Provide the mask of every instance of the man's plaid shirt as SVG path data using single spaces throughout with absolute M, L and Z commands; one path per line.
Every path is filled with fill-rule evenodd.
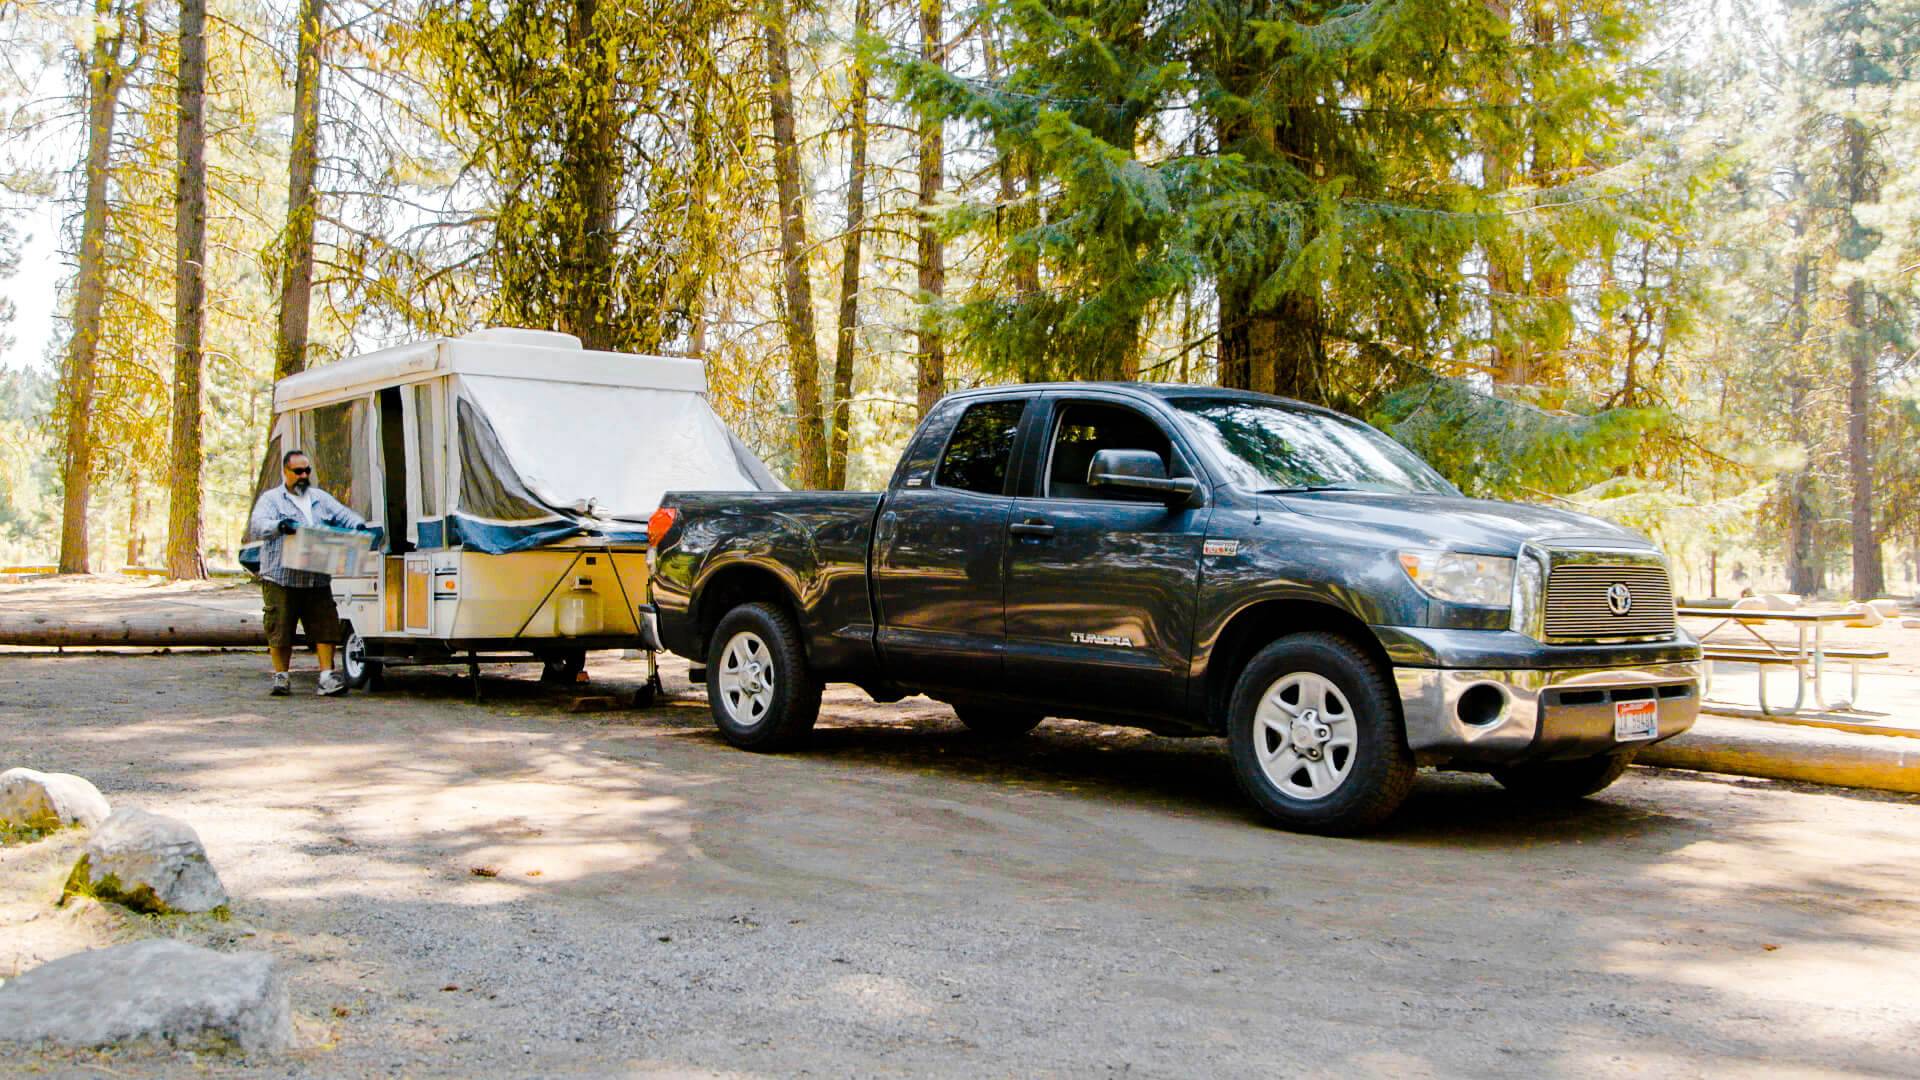
M 289 518 L 304 525 L 307 521 L 284 484 L 275 487 L 260 496 L 250 517 L 249 538 L 261 541 L 259 576 L 263 579 L 290 588 L 326 587 L 330 584 L 330 575 L 287 568 L 282 565 L 282 545 L 285 539 L 278 531 L 279 521 Z M 364 527 L 366 520 L 318 488 L 311 488 L 313 524 L 353 529 Z

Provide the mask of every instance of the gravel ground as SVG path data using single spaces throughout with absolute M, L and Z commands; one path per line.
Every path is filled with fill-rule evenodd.
M 700 693 L 669 668 L 678 699 L 648 711 L 569 711 L 578 693 L 636 688 L 641 665 L 595 658 L 592 688 L 543 690 L 527 668 L 488 677 L 478 706 L 464 677 L 423 671 L 395 675 L 385 693 L 317 700 L 307 673 L 293 699 L 267 699 L 260 654 L 0 655 L 0 763 L 86 774 L 115 801 L 185 818 L 198 828 L 234 899 L 232 921 L 134 919 L 97 906 L 48 907 L 77 838 L 0 850 L 0 977 L 76 949 L 153 933 L 274 953 L 290 971 L 299 1049 L 268 1061 L 138 1050 L 31 1053 L 0 1067 L 82 1075 L 1048 1075 L 1167 1076 L 1913 1074 L 1920 1011 L 1920 799 L 1641 769 L 1584 806 L 1525 811 L 1482 778 L 1427 775 L 1393 827 L 1364 841 L 1300 837 L 1262 827 L 1240 800 L 1220 746 L 1056 720 L 1013 745 L 982 744 L 924 698 L 883 707 L 836 687 L 811 750 L 777 758 L 731 751 L 714 736 Z

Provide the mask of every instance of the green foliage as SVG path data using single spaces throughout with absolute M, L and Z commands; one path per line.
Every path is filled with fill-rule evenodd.
M 1673 430 L 1674 416 L 1655 408 L 1596 409 L 1590 401 L 1571 400 L 1562 394 L 1536 403 L 1497 397 L 1477 391 L 1459 379 L 1434 379 L 1387 394 L 1376 407 L 1370 420 L 1420 455 L 1468 494 L 1491 498 L 1535 499 L 1569 494 L 1602 483 L 1636 463 L 1648 438 Z
M 1372 4 L 1188 2 L 1161 8 L 1130 0 L 1057 3 L 1006 0 L 984 4 L 981 15 L 1005 37 L 1010 70 L 998 80 L 965 79 L 904 57 L 894 65 L 907 94 L 923 111 L 983 125 L 1000 155 L 1037 164 L 1037 182 L 1021 193 L 1036 220 L 1007 239 L 997 255 L 1004 267 L 951 312 L 966 346 L 992 370 L 1023 376 L 1112 377 L 1135 370 L 1153 322 L 1186 295 L 1217 298 L 1224 383 L 1271 388 L 1329 402 L 1361 403 L 1397 378 L 1393 369 L 1407 361 L 1437 365 L 1486 315 L 1467 267 L 1486 245 L 1517 234 L 1538 234 L 1577 254 L 1611 231 L 1608 183 L 1580 165 L 1607 148 L 1619 127 L 1617 109 L 1636 89 L 1617 70 L 1642 21 L 1631 4 L 1582 4 L 1581 33 L 1546 48 L 1530 47 L 1489 5 L 1423 0 L 1380 0 Z M 1527 186 L 1480 184 L 1466 165 L 1494 141 L 1519 138 L 1569 164 Z M 1484 102 L 1490 85 L 1534 86 L 1533 99 L 1508 105 Z M 1236 350 L 1277 369 L 1271 377 L 1234 370 Z M 1038 263 L 1032 289 L 1006 288 L 1025 263 Z M 977 203 L 959 216 L 976 229 L 992 215 Z
M 750 114 L 740 99 L 723 91 L 711 42 L 733 9 L 715 4 L 519 0 L 497 3 L 427 0 L 417 31 L 406 40 L 434 60 L 426 91 L 443 112 L 446 140 L 464 150 L 465 161 L 483 187 L 483 253 L 471 283 L 487 297 L 487 321 L 571 331 L 595 348 L 650 352 L 689 334 L 702 309 L 704 284 L 729 254 L 721 240 L 730 202 L 746 192 L 735 147 L 751 144 Z

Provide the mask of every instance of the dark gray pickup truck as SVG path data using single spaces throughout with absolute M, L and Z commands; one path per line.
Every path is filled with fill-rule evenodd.
M 1677 627 L 1666 559 L 1641 536 L 1599 520 L 1555 509 L 1469 499 L 1415 456 L 1373 428 L 1338 413 L 1277 398 L 1209 388 L 1136 383 L 1003 386 L 949 395 L 925 417 L 884 493 L 669 493 L 654 518 L 651 593 L 663 645 L 696 663 L 722 734 L 737 747 L 771 751 L 804 739 L 817 718 L 822 682 L 853 682 L 881 701 L 917 692 L 951 703 L 966 726 L 986 736 L 1017 736 L 1051 715 L 1142 727 L 1168 734 L 1226 736 L 1239 782 L 1261 810 L 1292 829 L 1345 834 L 1378 825 L 1405 799 L 1419 765 L 1488 771 L 1512 791 L 1544 798 L 1581 798 L 1615 781 L 1638 748 L 1687 730 L 1698 713 L 1698 645 Z

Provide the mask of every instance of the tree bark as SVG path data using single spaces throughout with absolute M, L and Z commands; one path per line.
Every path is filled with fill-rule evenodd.
M 945 293 L 944 245 L 933 220 L 933 210 L 944 185 L 944 121 L 937 117 L 920 120 L 917 170 L 920 223 L 918 237 L 918 285 L 922 304 L 937 306 Z M 917 404 L 923 418 L 944 392 L 945 374 L 944 341 L 937 322 L 938 311 L 926 310 L 921 314 L 917 354 Z M 919 0 L 919 21 L 922 60 L 937 64 L 944 62 L 943 12 L 941 0 Z
M 1880 550 L 1873 519 L 1873 476 L 1869 426 L 1873 405 L 1873 341 L 1868 329 L 1867 292 L 1865 281 L 1857 277 L 1846 288 L 1845 305 L 1850 372 L 1848 405 L 1848 454 L 1851 489 L 1852 592 L 1855 600 L 1872 600 L 1885 590 Z M 1860 120 L 1847 119 L 1845 129 L 1847 210 L 1869 199 L 1867 168 L 1868 136 Z M 1849 215 L 1849 230 L 1859 231 L 1858 222 Z
M 840 299 L 833 379 L 832 430 L 829 452 L 828 486 L 836 490 L 846 488 L 851 396 L 855 360 L 865 209 L 868 97 L 868 68 L 859 41 L 866 35 L 871 17 L 870 0 L 856 0 L 854 23 L 855 48 L 850 85 L 849 179 L 846 200 L 846 234 L 841 271 Z
M 621 132 L 609 43 L 600 25 L 598 0 L 574 0 L 568 31 L 569 62 L 580 72 L 576 84 L 582 96 L 574 118 L 575 127 L 567 133 L 565 166 L 580 201 L 580 235 L 573 240 L 580 264 L 573 280 L 565 284 L 566 295 L 561 308 L 562 329 L 579 337 L 587 349 L 613 350 L 620 345 L 612 319 L 615 278 L 616 205 L 621 171 L 617 140 Z
M 205 0 L 181 0 L 179 32 L 176 221 L 175 334 L 167 568 L 171 580 L 198 579 L 205 576 L 200 553 L 202 459 L 201 381 L 205 287 L 204 275 L 206 212 L 204 102 L 206 57 Z
M 310 317 L 317 196 L 315 186 L 318 156 L 318 117 L 326 0 L 302 0 L 296 56 L 296 71 L 288 197 L 275 350 L 275 381 L 305 370 Z
M 58 568 L 63 573 L 85 573 L 90 570 L 87 514 L 91 492 L 93 448 L 91 418 L 105 290 L 104 261 L 108 210 L 107 193 L 110 153 L 119 95 L 126 82 L 128 66 L 121 56 L 127 26 L 117 21 L 110 0 L 95 0 L 95 36 L 88 63 L 88 139 L 84 204 L 73 325 L 60 392 L 65 411 L 65 437 L 62 460 L 63 516 Z
M 828 480 L 818 376 L 819 362 L 811 291 L 806 262 L 809 249 L 799 177 L 798 151 L 792 98 L 787 15 L 783 0 L 770 0 L 764 26 L 764 34 L 780 223 L 779 237 L 784 274 L 784 306 L 790 370 L 799 415 L 794 437 L 801 487 L 817 489 L 825 486 Z

